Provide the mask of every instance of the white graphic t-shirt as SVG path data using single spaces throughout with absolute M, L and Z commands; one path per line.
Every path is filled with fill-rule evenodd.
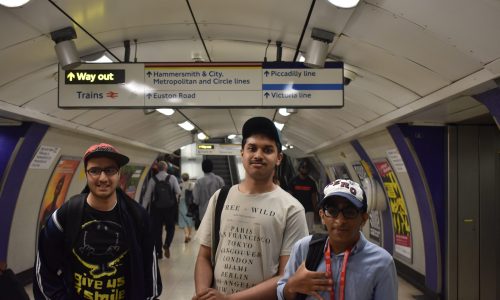
M 290 255 L 292 247 L 296 241 L 308 234 L 304 210 L 301 204 L 288 193 L 279 187 L 268 193 L 247 195 L 240 192 L 237 185 L 230 188 L 221 216 L 220 238 L 217 250 L 214 274 L 216 288 L 223 293 L 230 294 L 252 287 L 259 283 L 276 275 L 278 271 L 279 257 Z M 210 247 L 212 239 L 212 224 L 215 211 L 215 198 L 219 195 L 220 189 L 211 198 L 208 207 L 197 234 L 201 244 Z

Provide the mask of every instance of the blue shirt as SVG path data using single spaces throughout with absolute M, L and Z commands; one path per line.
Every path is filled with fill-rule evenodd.
M 366 300 L 370 299 L 379 300 L 397 300 L 398 292 L 398 284 L 395 266 L 392 256 L 384 249 L 370 242 L 360 232 L 360 238 L 352 250 L 348 260 L 346 273 L 345 292 L 345 300 Z M 277 292 L 278 299 L 284 300 L 284 288 L 289 278 L 294 274 L 301 264 L 306 259 L 310 241 L 312 236 L 310 235 L 296 242 L 293 248 L 286 266 L 284 276 L 278 281 Z M 344 255 L 343 253 L 337 255 L 332 252 L 332 277 L 334 280 L 335 299 L 339 299 L 339 281 Z M 316 271 L 321 272 L 325 272 L 327 267 L 323 258 Z M 328 290 L 318 293 L 325 299 L 330 299 Z M 311 295 L 305 299 L 314 299 Z

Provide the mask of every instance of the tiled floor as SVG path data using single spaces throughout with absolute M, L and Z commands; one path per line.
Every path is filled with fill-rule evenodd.
M 184 243 L 184 236 L 182 230 L 177 229 L 171 248 L 171 259 L 162 259 L 159 262 L 163 285 L 163 293 L 159 299 L 164 300 L 190 300 L 194 292 L 194 283 L 193 278 L 194 270 L 194 266 L 198 250 L 198 244 L 195 240 L 188 243 Z M 413 300 L 415 297 L 423 294 L 407 282 L 400 278 L 399 281 L 399 300 Z M 26 287 L 32 300 L 31 285 Z

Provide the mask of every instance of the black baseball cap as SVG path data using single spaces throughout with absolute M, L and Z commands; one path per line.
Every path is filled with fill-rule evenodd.
M 263 117 L 254 117 L 247 120 L 244 124 L 242 130 L 242 136 L 244 141 L 249 137 L 255 134 L 261 134 L 275 141 L 277 146 L 278 152 L 279 154 L 282 150 L 282 146 L 280 138 L 280 135 L 278 130 L 274 124 L 270 119 Z
M 87 165 L 89 159 L 99 157 L 106 157 L 111 159 L 115 161 L 119 167 L 126 165 L 129 161 L 128 157 L 118 152 L 118 150 L 113 146 L 109 144 L 103 143 L 99 143 L 101 144 L 96 144 L 89 147 L 86 151 L 84 155 L 84 165 Z

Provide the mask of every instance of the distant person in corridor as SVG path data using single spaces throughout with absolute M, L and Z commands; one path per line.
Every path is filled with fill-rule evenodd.
M 204 176 L 198 179 L 196 182 L 193 192 L 194 203 L 199 206 L 199 219 L 202 221 L 208 206 L 209 200 L 216 191 L 221 188 L 225 185 L 224 180 L 219 176 L 213 173 L 213 163 L 210 159 L 206 159 L 202 161 L 202 171 L 204 172 Z
M 160 161 L 158 164 L 158 168 L 159 172 L 150 179 L 143 200 L 143 206 L 150 209 L 149 210 L 152 220 L 153 233 L 157 258 L 159 259 L 163 258 L 162 252 L 162 248 L 164 249 L 165 257 L 170 259 L 170 246 L 173 240 L 175 232 L 175 227 L 178 211 L 178 201 L 181 191 L 176 177 L 167 173 L 168 163 L 164 161 Z M 162 247 L 162 240 L 163 226 L 165 226 L 166 232 L 166 237 Z M 165 192 L 160 194 L 159 188 L 161 184 L 166 190 Z
M 184 172 L 181 176 L 182 182 L 180 185 L 181 193 L 179 204 L 179 212 L 178 223 L 180 228 L 184 230 L 184 236 L 185 234 L 184 242 L 187 243 L 191 241 L 191 236 L 192 228 L 194 227 L 194 223 L 192 218 L 189 214 L 189 207 L 192 201 L 192 191 L 195 183 L 189 181 L 189 174 Z
M 293 244 L 301 238 L 307 235 L 307 228 L 303 206 L 288 193 L 272 182 L 275 167 L 282 162 L 281 144 L 278 131 L 272 121 L 263 117 L 255 117 L 248 120 L 243 126 L 242 133 L 243 137 L 241 155 L 246 175 L 244 181 L 231 187 L 228 193 L 220 215 L 215 214 L 218 199 L 220 191 L 216 192 L 210 201 L 196 237 L 200 240 L 200 247 L 195 267 L 195 287 L 196 293 L 193 300 L 220 299 L 275 299 L 277 281 L 282 275 Z M 214 223 L 220 220 L 220 230 L 214 232 Z
M 306 214 L 306 219 L 308 227 L 309 233 L 312 233 L 314 228 L 314 215 L 316 210 L 317 202 L 317 189 L 316 184 L 313 179 L 309 176 L 310 168 L 309 162 L 304 158 L 300 163 L 298 169 L 298 175 L 292 179 L 290 186 L 290 192 L 303 206 L 305 210 Z
M 112 145 L 101 143 L 88 148 L 83 157 L 88 192 L 74 196 L 53 213 L 40 233 L 35 261 L 33 291 L 36 300 L 57 299 L 135 299 L 141 300 L 152 299 L 160 295 L 162 287 L 154 249 L 149 218 L 146 211 L 134 200 L 128 197 L 118 186 L 120 176 L 119 169 L 128 163 L 129 157 L 119 153 Z

